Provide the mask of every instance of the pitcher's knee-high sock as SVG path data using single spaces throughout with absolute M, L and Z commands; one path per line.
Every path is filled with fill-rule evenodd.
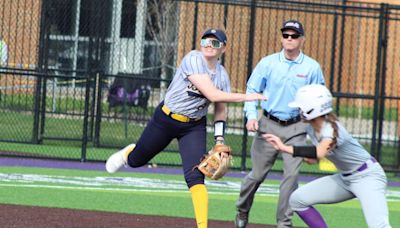
M 198 228 L 207 228 L 208 216 L 208 194 L 206 186 L 203 184 L 199 184 L 192 186 L 190 189 L 192 196 L 192 200 L 196 219 L 197 225 Z
M 326 228 L 328 227 L 324 220 L 318 211 L 313 207 L 309 207 L 309 208 L 303 211 L 295 211 L 306 224 L 311 228 Z

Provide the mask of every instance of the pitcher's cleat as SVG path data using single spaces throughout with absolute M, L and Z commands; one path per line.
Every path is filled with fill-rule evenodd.
M 107 159 L 105 167 L 108 173 L 114 173 L 124 166 L 128 165 L 127 164 L 128 155 L 132 152 L 135 146 L 135 144 L 130 144 L 121 150 L 117 152 L 112 155 Z

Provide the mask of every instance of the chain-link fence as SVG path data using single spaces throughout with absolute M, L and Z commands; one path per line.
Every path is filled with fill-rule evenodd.
M 335 110 L 343 123 L 384 166 L 387 171 L 400 171 L 399 125 L 400 93 L 399 65 L 400 53 L 396 51 L 400 41 L 396 39 L 400 22 L 400 6 L 347 1 L 309 0 L 287 1 L 270 0 L 224 1 L 90 0 L 0 0 L 0 29 L 2 57 L 0 76 L 0 145 L 3 155 L 103 161 L 118 148 L 137 140 L 156 106 L 163 98 L 169 83 L 182 57 L 189 51 L 198 47 L 197 41 L 204 30 L 210 27 L 218 27 L 226 29 L 228 37 L 228 49 L 222 61 L 231 76 L 231 87 L 234 92 L 244 92 L 247 79 L 256 63 L 264 56 L 280 50 L 280 28 L 284 20 L 295 18 L 303 22 L 306 32 L 305 53 L 318 61 L 323 69 L 327 84 L 335 96 Z M 235 152 L 235 168 L 246 169 L 250 168 L 249 153 L 252 136 L 244 129 L 243 104 L 228 104 L 228 140 Z M 167 165 L 180 165 L 180 160 L 175 141 L 152 162 Z M 209 143 L 211 148 L 213 113 L 211 109 L 208 116 L 210 131 Z

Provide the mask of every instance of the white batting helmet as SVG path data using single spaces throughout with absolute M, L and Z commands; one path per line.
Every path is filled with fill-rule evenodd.
M 296 96 L 294 101 L 289 103 L 289 107 L 295 108 L 299 108 L 303 116 L 306 120 L 311 120 L 317 117 L 327 114 L 332 111 L 332 95 L 328 89 L 325 86 L 317 84 L 310 84 L 312 85 L 307 85 L 298 89 Z

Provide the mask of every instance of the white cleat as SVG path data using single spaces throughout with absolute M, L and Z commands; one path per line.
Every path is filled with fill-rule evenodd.
M 118 171 L 122 167 L 127 165 L 127 158 L 130 152 L 132 152 L 135 146 L 135 144 L 130 144 L 121 150 L 117 152 L 112 155 L 107 159 L 105 167 L 108 173 L 114 173 Z

